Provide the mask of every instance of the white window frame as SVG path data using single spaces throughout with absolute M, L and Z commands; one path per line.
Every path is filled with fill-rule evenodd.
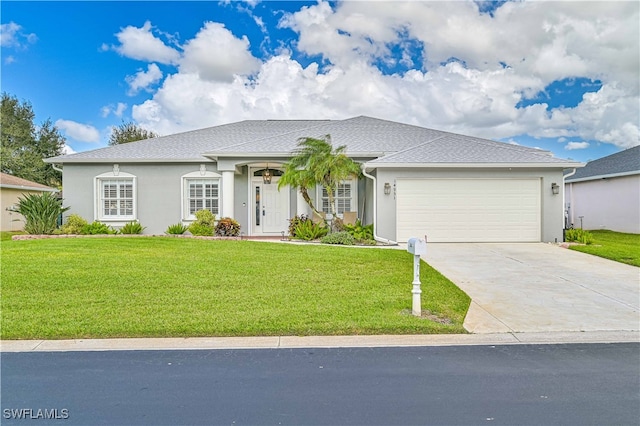
M 113 225 L 122 225 L 128 222 L 137 220 L 137 177 L 129 173 L 119 171 L 104 173 L 94 177 L 94 220 L 105 222 L 112 222 Z M 103 184 L 108 181 L 129 181 L 132 185 L 132 215 L 109 215 L 104 213 L 104 197 Z
M 339 184 L 350 184 L 351 186 L 350 205 L 350 209 L 345 211 L 354 212 L 358 213 L 358 181 L 356 178 L 348 180 L 343 181 Z M 327 200 L 328 202 L 328 197 L 323 197 L 325 190 L 322 185 L 317 185 L 317 196 L 319 211 L 326 213 L 331 213 L 327 202 L 327 210 L 325 211 L 324 201 Z M 339 205 L 337 203 L 336 208 L 338 217 L 343 218 L 343 214 L 340 211 Z M 336 192 L 334 196 L 336 201 L 340 198 L 346 199 L 347 197 L 338 197 Z
M 214 213 L 218 218 L 222 209 L 222 192 L 221 175 L 217 173 L 208 171 L 199 171 L 186 174 L 181 177 L 182 182 L 181 187 L 182 220 L 187 222 L 196 220 L 195 215 L 190 212 L 189 183 L 193 181 L 213 181 L 218 187 L 218 213 Z

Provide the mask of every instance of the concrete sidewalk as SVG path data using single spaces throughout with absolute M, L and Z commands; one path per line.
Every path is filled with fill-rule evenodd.
M 278 349 L 313 348 L 379 347 L 438 346 L 487 345 L 544 344 L 605 343 L 640 342 L 640 332 L 565 332 L 543 333 L 505 333 L 454 335 L 382 335 L 360 336 L 303 336 L 233 337 L 173 338 L 84 339 L 66 340 L 32 340 L 0 341 L 0 352 L 53 352 L 76 351 L 113 351 L 136 350 L 200 350 L 223 349 Z

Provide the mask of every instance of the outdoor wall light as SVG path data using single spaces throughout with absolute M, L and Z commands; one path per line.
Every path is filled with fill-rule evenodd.
M 390 195 L 391 191 L 391 187 L 390 183 L 386 182 L 385 181 L 384 188 L 384 194 L 386 195 Z
M 263 173 L 263 183 L 266 184 L 271 184 L 272 176 L 270 171 L 268 168 L 268 164 L 267 166 Z
M 554 182 L 554 183 L 551 184 L 552 194 L 557 195 L 559 194 L 560 190 L 560 188 L 558 184 Z

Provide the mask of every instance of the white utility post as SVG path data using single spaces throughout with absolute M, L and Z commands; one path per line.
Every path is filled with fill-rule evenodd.
M 412 314 L 415 316 L 421 316 L 422 312 L 421 305 L 420 259 L 422 254 L 426 254 L 426 235 L 424 240 L 414 237 L 409 239 L 407 245 L 407 251 L 414 255 L 414 275 L 412 293 Z

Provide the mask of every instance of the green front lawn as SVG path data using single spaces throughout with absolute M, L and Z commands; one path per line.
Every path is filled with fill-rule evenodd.
M 570 246 L 571 249 L 610 259 L 616 261 L 640 267 L 640 235 L 615 232 L 606 230 L 598 230 L 594 231 L 590 231 L 594 236 L 594 243 L 590 245 L 574 245 Z
M 21 231 L 0 231 L 0 241 L 10 241 L 14 235 L 18 235 L 23 234 L 25 233 Z
M 470 302 L 469 297 L 437 272 L 423 263 L 421 271 L 423 309 L 430 311 L 450 324 L 405 314 L 411 308 L 412 256 L 403 250 L 286 244 L 242 241 L 218 241 L 159 237 L 141 238 L 122 237 L 3 241 L 2 246 L 2 328 L 2 339 L 205 336 L 303 335 L 457 333 L 464 332 L 462 323 Z

